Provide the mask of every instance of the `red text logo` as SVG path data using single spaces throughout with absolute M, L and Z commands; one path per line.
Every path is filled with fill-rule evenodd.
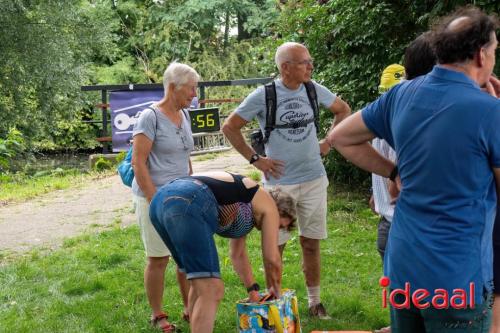
M 388 300 L 391 306 L 396 309 L 410 309 L 410 301 L 416 309 L 425 309 L 431 306 L 436 309 L 446 309 L 450 307 L 457 309 L 464 309 L 468 307 L 471 309 L 475 309 L 475 286 L 472 281 L 469 285 L 469 290 L 459 289 L 453 289 L 451 296 L 446 289 L 435 289 L 430 300 L 426 301 L 431 294 L 427 289 L 420 288 L 413 291 L 412 292 L 410 283 L 406 281 L 404 289 L 397 288 L 390 291 L 389 296 L 387 288 L 390 286 L 390 278 L 383 276 L 379 281 L 379 285 L 383 288 L 382 293 L 382 307 L 386 309 Z M 399 299 L 400 303 L 395 300 L 398 295 L 403 296 Z

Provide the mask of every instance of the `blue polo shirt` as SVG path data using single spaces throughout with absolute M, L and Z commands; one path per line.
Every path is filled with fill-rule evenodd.
M 474 282 L 476 304 L 481 303 L 483 288 L 491 292 L 492 274 L 492 231 L 496 208 L 495 178 L 491 169 L 500 167 L 500 100 L 482 92 L 477 84 L 462 73 L 436 66 L 429 74 L 398 85 L 362 110 L 362 117 L 367 127 L 378 137 L 385 139 L 396 151 L 403 188 L 398 199 L 385 256 L 385 275 L 391 279 L 390 288 L 404 288 L 406 282 L 410 282 L 412 291 L 421 287 L 432 293 L 439 288 L 446 289 L 451 297 L 456 287 L 469 291 L 469 283 Z

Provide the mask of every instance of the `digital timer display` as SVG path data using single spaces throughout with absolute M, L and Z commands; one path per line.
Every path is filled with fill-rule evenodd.
M 191 125 L 192 133 L 209 132 L 220 131 L 220 127 L 219 108 L 204 108 L 202 109 L 193 109 L 189 110 L 189 114 L 191 119 Z

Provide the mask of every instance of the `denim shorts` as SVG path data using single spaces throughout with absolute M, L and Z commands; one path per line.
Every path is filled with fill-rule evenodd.
M 220 278 L 220 272 L 219 261 L 214 239 L 214 234 L 218 224 L 218 204 L 211 190 L 203 183 L 198 180 L 188 177 L 184 177 L 173 181 L 160 188 L 151 201 L 150 212 L 151 222 L 170 251 L 180 270 L 186 273 L 188 279 L 205 278 Z

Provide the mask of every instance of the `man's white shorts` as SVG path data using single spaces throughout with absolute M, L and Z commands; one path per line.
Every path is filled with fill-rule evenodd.
M 163 241 L 152 224 L 150 219 L 149 212 L 150 205 L 146 198 L 137 195 L 133 195 L 133 199 L 135 203 L 135 207 L 136 217 L 140 228 L 141 236 L 144 246 L 147 257 L 161 257 L 170 256 L 171 254 Z
M 329 182 L 325 175 L 314 180 L 298 184 L 288 185 L 266 185 L 265 189 L 279 188 L 283 191 L 289 194 L 296 200 L 297 206 L 298 230 L 300 236 L 312 239 L 323 239 L 327 238 L 326 218 L 327 208 L 327 189 Z M 280 228 L 279 239 L 279 245 L 286 243 L 291 237 L 291 233 Z

